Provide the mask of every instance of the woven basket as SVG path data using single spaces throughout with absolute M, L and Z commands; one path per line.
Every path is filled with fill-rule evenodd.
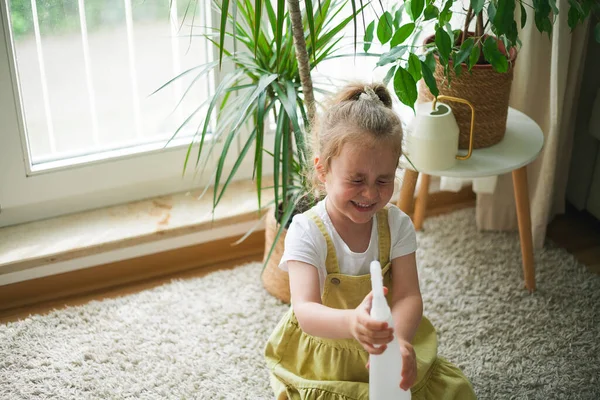
M 443 72 L 443 68 L 438 61 L 434 74 L 440 94 L 457 97 L 467 100 L 473 104 L 475 109 L 475 116 L 473 148 L 482 148 L 491 146 L 501 141 L 505 134 L 510 94 L 513 77 L 513 70 L 517 51 L 513 48 L 510 53 L 509 64 L 509 71 L 502 73 L 495 72 L 491 65 L 475 65 L 469 73 L 466 64 L 462 63 L 462 74 L 458 77 L 454 74 L 451 61 L 450 60 L 451 79 L 449 88 Z M 469 106 L 456 102 L 449 102 L 460 129 L 459 144 L 459 149 L 468 149 L 470 128 L 471 112 Z M 419 83 L 419 103 L 433 101 L 434 97 L 422 79 Z M 424 42 L 428 43 L 434 41 L 434 36 L 430 36 Z M 499 50 L 504 51 L 502 44 Z
M 261 278 L 264 288 L 272 295 L 285 303 L 290 303 L 289 277 L 287 272 L 281 270 L 278 266 L 284 251 L 284 242 L 287 229 L 280 236 L 274 249 L 262 273 Z M 279 225 L 275 217 L 275 210 L 274 207 L 267 211 L 265 233 L 265 256 L 264 261 L 275 239 Z

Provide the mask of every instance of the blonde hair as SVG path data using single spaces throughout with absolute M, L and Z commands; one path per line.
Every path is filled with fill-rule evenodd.
M 325 111 L 316 118 L 312 126 L 312 147 L 313 155 L 318 155 L 323 165 L 328 169 L 333 158 L 339 155 L 344 144 L 349 142 L 356 143 L 367 143 L 382 140 L 389 141 L 391 150 L 397 153 L 399 159 L 402 149 L 402 128 L 400 119 L 392 109 L 392 98 L 388 90 L 383 84 L 377 83 L 367 84 L 356 82 L 344 87 L 326 103 Z M 322 188 L 316 170 L 313 165 L 309 181 L 316 196 L 319 197 Z

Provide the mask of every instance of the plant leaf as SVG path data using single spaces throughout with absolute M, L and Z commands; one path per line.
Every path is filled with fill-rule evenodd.
M 438 49 L 440 60 L 445 66 L 448 62 L 452 48 L 451 40 L 447 32 L 443 28 L 438 27 L 435 36 L 435 43 Z
M 447 32 L 450 39 L 451 47 L 452 49 L 452 47 L 455 42 L 455 35 L 449 22 L 445 24 L 446 33 Z
M 313 11 L 312 0 L 305 0 L 306 14 L 306 18 L 308 22 L 309 30 L 311 38 L 313 38 L 312 41 L 314 44 L 316 41 L 316 37 L 314 20 Z M 312 52 L 313 60 L 316 56 L 315 53 L 316 51 L 314 47 L 312 47 Z M 255 0 L 258 1 L 263 1 L 261 0 Z M 267 1 L 272 1 L 270 0 L 264 0 Z M 311 51 L 310 47 L 308 50 Z M 309 58 L 310 56 L 312 54 L 309 54 Z M 355 42 L 356 44 L 356 39 Z
M 401 102 L 410 107 L 414 110 L 414 105 L 417 99 L 417 93 L 416 82 L 408 71 L 403 68 L 399 66 L 395 74 L 394 79 L 394 89 L 397 95 Z
M 534 18 L 535 24 L 537 28 L 541 33 L 547 32 L 550 37 L 552 30 L 551 7 L 549 1 L 550 0 L 536 0 L 534 11 Z M 569 3 L 577 9 L 578 8 L 580 9 L 579 3 L 575 0 L 569 0 Z M 573 16 L 571 12 L 573 8 L 572 6 L 569 11 L 569 24 Z
M 446 0 L 446 2 L 442 10 L 439 15 L 438 20 L 440 25 L 444 25 L 445 23 L 449 22 L 452 16 L 451 7 L 454 1 L 455 0 Z
M 431 93 L 436 97 L 439 95 L 439 90 L 438 90 L 436 81 L 432 71 L 429 67 L 427 63 L 421 61 L 421 66 L 423 78 Z
M 516 3 L 516 0 L 498 0 L 496 13 L 493 20 L 493 23 L 495 27 L 497 36 L 506 35 L 511 42 L 515 41 L 517 36 L 516 25 L 514 19 L 514 15 Z
M 239 109 L 240 112 L 239 117 L 233 126 L 233 130 L 237 130 L 243 123 L 245 119 L 245 115 L 248 109 L 254 104 L 260 93 L 264 92 L 269 85 L 278 78 L 278 74 L 272 74 L 268 75 L 262 75 L 259 81 L 256 86 L 255 90 L 249 95 Z
M 394 64 L 388 71 L 386 75 L 383 80 L 384 85 L 387 86 L 393 77 L 396 70 L 396 66 Z
M 424 19 L 425 21 L 433 19 L 439 16 L 439 10 L 435 5 L 431 4 L 430 4 L 425 8 L 424 13 Z
M 285 111 L 292 126 L 295 131 L 301 132 L 298 122 L 297 111 L 296 113 L 295 91 L 292 85 L 290 89 L 291 82 L 287 82 L 287 94 L 282 91 L 280 87 L 276 84 L 272 86 L 279 97 Z
M 470 56 L 473 48 L 474 46 L 474 39 L 472 38 L 467 38 L 463 43 L 459 51 L 456 55 L 455 63 L 458 64 L 465 62 Z
M 281 150 L 281 146 L 283 134 L 283 126 L 288 124 L 287 119 L 287 115 L 283 109 L 283 105 L 281 105 L 279 110 L 274 140 L 274 149 L 273 154 L 274 162 L 273 166 L 274 188 L 274 196 L 276 205 L 280 204 L 279 193 L 280 182 Z
M 388 64 L 396 61 L 407 51 L 408 47 L 406 46 L 397 46 L 393 48 L 388 52 L 383 54 L 378 61 L 376 65 L 379 66 L 387 65 Z
M 430 52 L 426 55 L 425 60 L 425 62 L 429 68 L 431 72 L 435 71 L 436 67 L 436 60 L 434 54 L 431 52 Z
M 243 71 L 239 70 L 238 71 L 227 74 L 216 89 L 208 108 L 204 120 L 202 129 L 200 133 L 201 137 L 197 154 L 196 166 L 197 166 L 201 157 L 203 146 L 210 122 L 210 118 L 213 110 L 220 96 L 225 90 L 229 86 L 239 78 L 243 73 Z M 188 122 L 189 118 L 180 126 L 177 131 L 180 129 Z M 187 158 L 184 164 L 183 173 L 184 173 L 187 166 Z M 178 133 L 176 131 L 175 135 Z M 197 132 L 195 135 L 199 134 Z
M 395 11 L 394 16 L 394 26 L 397 30 L 399 28 L 402 18 L 402 14 L 405 6 L 404 2 L 403 4 L 401 4 L 399 8 Z
M 253 176 L 256 182 L 257 192 L 258 208 L 261 209 L 261 191 L 262 171 L 263 151 L 264 129 L 265 116 L 268 116 L 268 109 L 265 111 L 265 105 L 267 92 L 264 91 L 259 94 L 258 100 L 256 122 L 256 139 L 254 163 Z
M 229 0 L 222 0 L 221 12 L 220 31 L 219 44 L 219 67 L 221 68 L 222 64 L 223 54 L 224 45 L 225 33 L 227 29 L 227 19 L 229 8 Z
M 399 28 L 394 34 L 391 40 L 390 47 L 394 47 L 402 43 L 413 33 L 415 26 L 415 24 L 411 22 L 404 25 Z
M 262 8 L 263 0 L 258 0 L 255 2 L 255 6 L 254 11 L 255 11 L 254 22 L 255 20 L 254 27 L 254 43 L 255 41 L 254 52 L 256 56 L 257 48 L 258 46 L 261 28 L 261 24 L 256 22 L 261 21 L 262 17 Z
M 285 10 L 285 0 L 277 0 L 276 21 L 277 23 L 275 31 L 276 49 L 276 54 L 278 58 L 281 53 L 281 46 L 283 35 L 283 29 Z M 279 61 L 276 61 L 277 65 L 279 65 Z M 269 1 L 271 0 L 266 0 Z
M 381 44 L 385 44 L 391 39 L 393 30 L 392 32 L 393 21 L 392 17 L 390 13 L 386 11 L 380 18 L 378 23 L 377 30 L 377 36 Z
M 475 14 L 479 14 L 483 9 L 485 1 L 486 0 L 470 0 L 470 4 Z
M 492 21 L 495 19 L 496 11 L 496 7 L 493 1 L 489 1 L 491 2 L 488 5 L 488 18 L 491 22 Z
M 479 60 L 481 51 L 479 46 L 474 46 L 471 51 L 468 64 L 469 66 L 469 70 L 473 69 L 472 68 L 478 61 Z
M 245 144 L 237 158 L 225 182 L 222 184 L 220 192 L 213 204 L 213 207 L 216 207 L 222 198 L 225 193 L 228 186 L 232 180 L 239 168 L 243 160 L 252 146 L 255 142 L 256 136 L 256 129 L 254 129 L 248 138 Z M 217 191 L 215 185 L 215 194 Z
M 418 57 L 418 56 L 411 52 L 409 55 L 408 63 L 408 67 L 407 69 L 410 74 L 413 78 L 415 82 L 418 82 L 421 78 L 421 62 Z
M 288 189 L 290 184 L 290 159 L 293 155 L 289 151 L 291 137 L 290 126 L 289 122 L 283 126 L 282 147 L 282 161 L 281 159 L 282 169 L 281 171 L 282 175 L 282 181 L 281 179 L 282 187 L 281 197 L 282 199 L 284 208 L 286 207 L 289 201 Z
M 521 17 L 521 28 L 524 28 L 525 24 L 526 26 L 527 18 L 527 12 L 525 8 L 522 3 L 520 3 Z
M 352 18 L 352 22 L 354 26 L 354 51 L 356 54 L 356 44 L 357 40 L 356 38 L 358 29 L 356 27 L 356 18 Z M 350 2 L 352 5 L 352 15 L 356 15 L 356 5 L 355 0 L 350 0 Z M 363 20 L 364 18 L 364 13 L 363 15 Z
M 575 1 L 569 1 L 570 7 L 568 13 L 568 24 L 571 30 L 574 30 L 579 22 L 580 16 L 579 8 L 580 10 L 579 4 Z M 544 24 L 541 15 L 539 18 L 540 21 L 538 21 L 538 14 L 536 11 L 535 18 L 536 25 L 542 33 L 545 29 L 543 25 Z
M 405 6 L 405 10 L 410 19 L 414 21 L 415 20 L 412 15 L 411 2 L 413 0 L 405 0 L 403 4 Z
M 274 239 L 271 247 L 263 264 L 263 271 L 266 266 L 278 242 L 280 237 L 286 229 L 287 224 L 291 217 L 301 196 L 297 196 L 292 201 L 288 202 L 287 206 L 282 211 L 283 215 L 279 224 L 277 232 Z M 279 203 L 275 201 L 275 208 L 277 209 Z
M 457 52 L 453 52 L 451 58 L 452 56 L 453 68 L 454 72 L 456 76 L 457 77 L 459 77 L 461 75 L 462 71 L 462 65 L 461 63 L 457 61 L 458 54 Z
M 498 41 L 491 37 L 488 37 L 484 43 L 483 50 L 484 56 L 490 63 L 495 71 L 502 73 L 506 72 L 508 69 L 508 61 L 505 55 L 499 50 L 498 45 Z
M 364 39 L 364 43 L 363 47 L 365 52 L 368 52 L 371 46 L 373 39 L 374 30 L 375 26 L 375 21 L 371 21 L 366 30 Z
M 411 16 L 412 20 L 415 21 L 418 19 L 423 11 L 425 3 L 424 0 L 411 0 L 410 4 Z

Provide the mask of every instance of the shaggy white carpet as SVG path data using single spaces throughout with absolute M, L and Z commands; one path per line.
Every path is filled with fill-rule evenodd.
M 260 264 L 255 263 L 211 274 L 202 278 L 173 282 L 154 289 L 116 299 L 95 302 L 0 326 L 0 399 L 267 399 L 271 394 L 262 355 L 265 340 L 287 307 L 266 293 L 260 285 Z M 426 313 L 438 330 L 441 355 L 456 363 L 472 381 L 480 399 L 600 399 L 600 276 L 590 273 L 563 250 L 549 245 L 536 255 L 538 291 L 531 295 L 523 290 L 519 242 L 516 234 L 476 232 L 473 209 L 469 209 L 427 220 L 424 232 L 419 234 L 418 262 Z

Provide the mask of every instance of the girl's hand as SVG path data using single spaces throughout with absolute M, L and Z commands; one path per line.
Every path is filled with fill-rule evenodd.
M 414 384 L 416 380 L 417 376 L 417 370 L 416 355 L 413 346 L 408 342 L 399 338 L 399 344 L 400 350 L 402 357 L 402 366 L 400 388 L 404 390 L 410 389 Z
M 393 340 L 393 327 L 389 327 L 386 321 L 377 321 L 370 317 L 373 296 L 371 291 L 354 311 L 351 317 L 350 324 L 350 331 L 352 335 L 363 347 L 369 354 L 380 354 L 387 348 L 386 344 Z M 387 288 L 384 287 L 384 296 L 387 292 Z M 381 345 L 376 348 L 375 345 Z

